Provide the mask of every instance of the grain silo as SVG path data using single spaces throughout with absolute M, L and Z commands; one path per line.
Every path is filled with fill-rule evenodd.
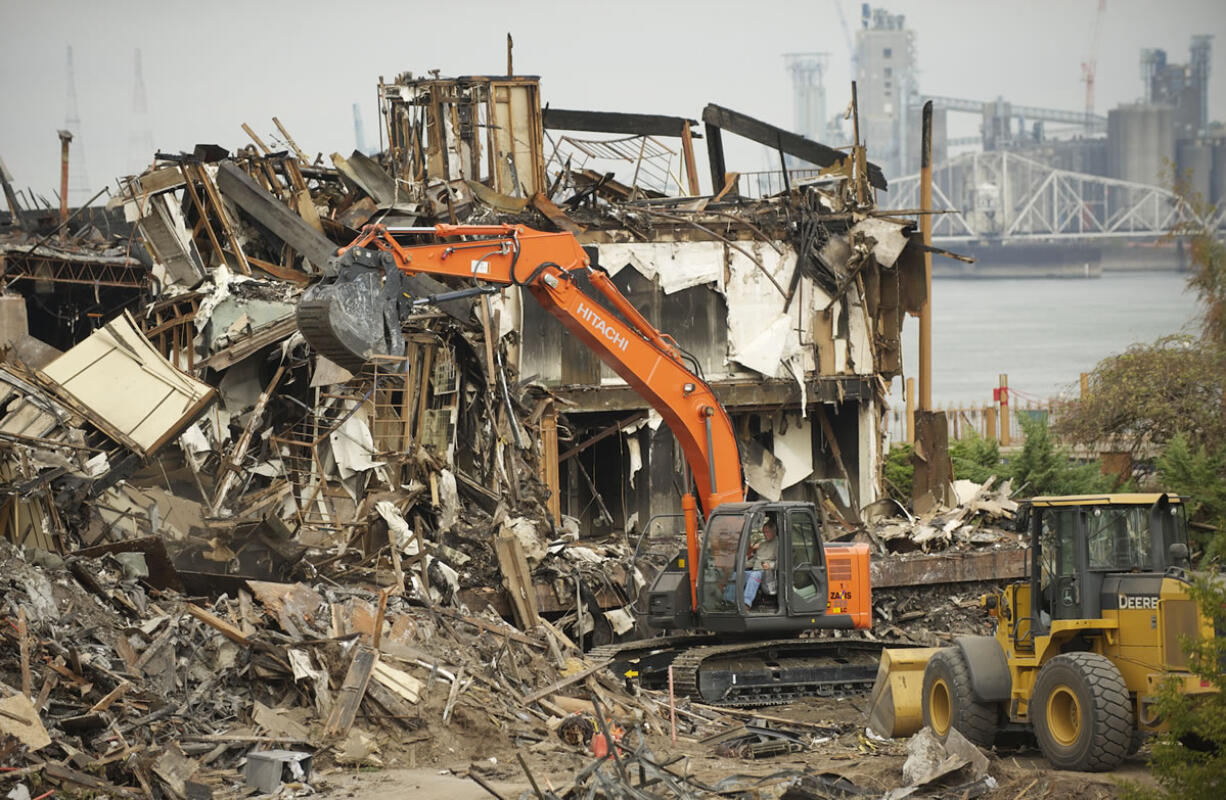
M 1143 104 L 1121 105 L 1108 113 L 1108 171 L 1112 177 L 1133 182 L 1154 185 L 1162 183 L 1167 167 L 1167 162 L 1175 159 L 1174 126 L 1174 111 L 1170 106 Z
M 1213 146 L 1210 141 L 1202 139 L 1184 139 L 1177 144 L 1177 163 L 1181 176 L 1185 176 L 1193 195 L 1199 195 L 1204 201 L 1212 202 L 1212 187 L 1214 160 Z

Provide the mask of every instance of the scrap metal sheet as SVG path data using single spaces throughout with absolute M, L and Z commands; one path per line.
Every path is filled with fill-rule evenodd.
M 729 279 L 724 288 L 728 310 L 729 338 L 729 359 L 768 377 L 792 377 L 782 363 L 802 353 L 798 332 L 804 330 L 802 320 L 802 304 L 794 302 L 788 311 L 784 311 L 785 297 L 774 284 L 787 287 L 798 258 L 792 248 L 785 248 L 782 256 L 770 247 L 756 243 L 743 243 L 752 252 L 761 266 L 739 249 L 729 249 Z
M 720 283 L 723 277 L 724 245 L 719 242 L 650 242 L 642 243 L 598 244 L 599 263 L 611 274 L 616 274 L 628 266 L 634 269 L 648 279 L 657 279 L 664 293 L 669 294 L 707 283 Z

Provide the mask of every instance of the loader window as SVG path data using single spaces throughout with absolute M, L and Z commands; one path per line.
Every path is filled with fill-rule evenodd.
M 1039 606 L 1040 614 L 1040 629 L 1045 630 L 1050 619 L 1071 619 L 1079 616 L 1079 600 L 1076 582 L 1076 531 L 1079 508 L 1050 508 L 1042 511 L 1040 539 L 1041 571 Z
M 1101 571 L 1129 571 L 1133 570 L 1150 571 L 1153 567 L 1152 550 L 1148 507 L 1138 506 L 1123 507 L 1096 507 L 1089 514 L 1088 529 L 1089 569 Z
M 737 580 L 737 560 L 742 530 L 744 526 L 744 516 L 739 514 L 715 514 L 709 520 L 702 550 L 699 574 L 699 589 L 702 609 L 706 612 L 730 611 L 733 607 L 731 600 L 735 595 Z

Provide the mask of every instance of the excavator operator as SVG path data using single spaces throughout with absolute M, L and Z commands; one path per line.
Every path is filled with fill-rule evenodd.
M 746 609 L 752 606 L 760 588 L 766 583 L 765 592 L 772 595 L 777 593 L 774 570 L 777 566 L 778 543 L 777 534 L 777 523 L 772 519 L 766 518 L 761 529 L 762 540 L 750 545 L 747 553 L 744 591 L 742 595 Z M 726 578 L 728 582 L 723 585 L 723 599 L 728 603 L 734 602 L 735 582 L 732 569 L 728 569 Z
M 747 608 L 752 606 L 760 586 L 765 582 L 768 584 L 766 592 L 770 593 L 770 581 L 765 579 L 773 574 L 777 566 L 778 544 L 776 522 L 767 518 L 762 527 L 763 539 L 751 551 L 747 566 L 744 601 Z

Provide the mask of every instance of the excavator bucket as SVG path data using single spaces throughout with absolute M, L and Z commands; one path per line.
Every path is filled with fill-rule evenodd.
M 877 675 L 870 698 L 869 711 L 869 726 L 880 735 L 892 738 L 908 736 L 917 732 L 923 727 L 922 706 L 922 689 L 925 668 L 929 660 L 940 648 L 883 649 Z
M 401 330 L 401 318 L 406 308 L 408 289 L 405 276 L 397 269 L 391 257 L 378 251 L 353 248 L 331 265 L 328 275 L 305 290 L 298 304 L 296 316 L 299 329 L 315 351 L 356 374 L 372 355 L 402 355 L 406 349 Z
M 379 273 L 368 272 L 352 280 L 318 283 L 305 290 L 297 309 L 297 322 L 299 329 L 315 351 L 352 372 L 358 372 L 371 355 L 401 355 L 405 351 L 398 318 L 387 319 L 387 311 L 395 312 L 395 300 L 389 303 L 382 290 Z

